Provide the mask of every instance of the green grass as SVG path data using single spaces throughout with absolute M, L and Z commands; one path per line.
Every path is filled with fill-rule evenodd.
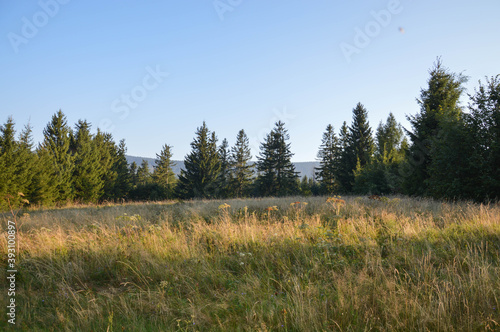
M 78 207 L 51 210 L 33 209 L 18 217 L 19 241 L 17 284 L 17 328 L 32 331 L 239 331 L 451 331 L 500 330 L 500 207 L 404 198 L 375 201 L 364 198 L 347 197 L 345 206 L 337 208 L 326 202 L 326 197 L 174 202 Z M 1 237 L 1 278 L 5 281 L 8 213 L 0 217 L 3 230 Z M 0 304 L 4 309 L 7 304 L 7 289 L 2 282 Z M 3 312 L 0 329 L 8 327 Z M 270 206 L 277 206 L 277 211 L 266 211 Z M 290 205 L 293 201 L 307 201 L 300 204 Z M 231 207 L 218 207 L 225 202 Z

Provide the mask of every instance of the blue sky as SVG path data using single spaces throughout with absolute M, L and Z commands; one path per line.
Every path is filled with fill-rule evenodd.
M 290 134 L 294 161 L 311 161 L 315 159 L 323 131 L 330 122 L 338 130 L 344 120 L 350 122 L 353 108 L 360 101 L 368 109 L 370 123 L 374 129 L 391 111 L 404 126 L 408 126 L 405 116 L 419 111 L 415 98 L 426 85 L 429 70 L 438 55 L 449 69 L 469 76 L 468 92 L 472 93 L 479 79 L 500 73 L 500 3 L 496 0 L 463 1 L 394 0 L 388 1 L 286 0 L 81 1 L 60 0 L 22 1 L 0 1 L 0 88 L 2 92 L 1 123 L 13 115 L 19 131 L 29 120 L 34 128 L 34 139 L 40 142 L 43 129 L 57 110 L 62 109 L 72 127 L 81 118 L 112 132 L 116 141 L 125 137 L 129 155 L 152 157 L 159 153 L 163 144 L 173 145 L 174 159 L 184 159 L 196 130 L 205 120 L 209 128 L 232 145 L 239 130 L 246 129 L 255 157 L 259 143 L 278 118 L 285 122 Z M 357 52 L 346 55 L 346 45 Z

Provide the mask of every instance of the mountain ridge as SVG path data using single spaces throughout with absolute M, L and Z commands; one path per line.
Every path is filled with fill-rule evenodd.
M 319 162 L 315 161 L 310 162 L 293 162 L 296 170 L 301 178 L 305 176 L 309 178 L 314 177 L 314 168 L 319 166 Z M 142 162 L 142 160 L 146 160 L 148 162 L 151 172 L 154 168 L 156 158 L 150 158 L 134 156 L 126 155 L 126 158 L 129 165 L 134 161 L 139 167 Z M 172 168 L 177 177 L 180 173 L 181 169 L 184 169 L 184 161 L 174 160 L 175 165 Z M 251 161 L 250 163 L 255 163 L 255 161 Z

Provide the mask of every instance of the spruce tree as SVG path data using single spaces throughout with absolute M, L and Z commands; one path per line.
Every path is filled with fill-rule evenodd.
M 392 112 L 391 112 L 388 117 L 385 124 L 380 123 L 378 129 L 377 127 L 376 136 L 377 147 L 376 152 L 377 158 L 382 159 L 386 156 L 387 158 L 394 159 L 400 159 L 405 157 L 401 155 L 401 146 L 404 135 L 403 130 L 401 126 L 396 120 Z
M 53 158 L 47 149 L 46 149 L 41 145 L 36 149 L 36 153 L 34 158 L 33 177 L 29 192 L 29 200 L 31 204 L 36 204 L 46 206 L 54 205 L 57 201 L 58 194 L 56 186 L 54 184 L 57 179 L 57 175 L 53 165 Z
M 173 197 L 173 190 L 175 185 L 176 179 L 175 173 L 173 172 L 172 167 L 176 165 L 172 160 L 171 146 L 165 144 L 162 149 L 161 154 L 156 154 L 155 167 L 152 177 L 154 182 L 160 187 L 162 196 L 169 199 Z
M 138 186 L 143 186 L 143 187 L 151 183 L 151 174 L 148 161 L 144 159 L 143 159 L 141 164 L 137 171 L 137 176 Z
M 132 188 L 132 176 L 130 172 L 126 158 L 126 150 L 127 152 L 125 141 L 123 138 L 119 143 L 116 153 L 116 157 L 112 168 L 116 175 L 116 180 L 114 184 L 113 188 L 111 192 L 111 198 L 120 200 L 126 198 Z
M 368 114 L 366 108 L 359 102 L 353 110 L 353 119 L 351 127 L 349 128 L 350 132 L 351 144 L 352 144 L 350 148 L 354 151 L 356 160 L 359 160 L 361 167 L 362 167 L 370 163 L 371 161 L 374 150 L 374 145 L 371 128 L 368 122 Z
M 430 77 L 428 81 L 428 88 L 421 90 L 420 99 L 417 100 L 420 106 L 420 113 L 414 116 L 408 116 L 408 119 L 414 131 L 407 131 L 410 137 L 412 143 L 409 150 L 408 157 L 409 170 L 405 180 L 405 187 L 408 194 L 415 195 L 423 195 L 429 193 L 429 185 L 428 181 L 430 176 L 428 168 L 432 161 L 432 156 L 430 152 L 432 148 L 432 142 L 438 135 L 441 128 L 441 122 L 458 121 L 462 115 L 462 111 L 459 104 L 459 100 L 464 90 L 463 85 L 468 79 L 460 74 L 452 73 L 446 68 L 442 64 L 439 58 L 433 68 L 429 71 Z
M 52 184 L 55 188 L 56 196 L 55 200 L 58 202 L 65 202 L 73 199 L 72 177 L 74 168 L 74 157 L 70 148 L 70 142 L 71 128 L 67 125 L 67 121 L 65 116 L 60 109 L 52 118 L 43 131 L 44 137 L 41 147 L 43 149 L 50 155 L 52 171 L 55 175 Z
M 220 162 L 220 158 L 217 147 L 217 139 L 215 133 L 211 133 L 207 127 L 204 121 L 203 125 L 197 129 L 195 138 L 191 144 L 192 150 L 185 158 L 184 167 L 179 177 L 179 182 L 177 188 L 179 196 L 185 198 L 212 198 L 217 196 L 217 184 L 219 177 L 221 167 Z
M 104 185 L 102 178 L 103 171 L 101 167 L 99 152 L 95 145 L 92 134 L 90 132 L 90 123 L 79 119 L 75 129 L 75 135 L 73 145 L 75 159 L 74 160 L 73 185 L 75 198 L 84 202 L 97 202 L 101 196 Z
M 136 162 L 135 161 L 131 163 L 129 167 L 130 181 L 131 185 L 131 189 L 135 189 L 137 186 L 139 181 L 138 180 L 137 172 L 138 170 L 138 166 Z
M 36 162 L 36 156 L 33 150 L 32 128 L 28 123 L 19 136 L 15 157 L 17 163 L 16 168 L 15 181 L 19 187 L 19 191 L 24 194 L 24 198 L 31 202 L 33 201 L 31 195 L 31 189 L 35 172 Z
M 93 141 L 95 148 L 98 152 L 100 162 L 100 178 L 104 185 L 99 196 L 102 199 L 113 199 L 113 194 L 117 179 L 117 172 L 113 166 L 117 160 L 118 156 L 118 148 L 115 143 L 111 134 L 103 132 L 99 129 L 98 129 Z
M 320 183 L 321 187 L 322 193 L 329 195 L 338 191 L 339 187 L 338 179 L 337 178 L 339 170 L 339 165 L 341 154 L 341 148 L 339 140 L 334 131 L 333 127 L 330 123 L 327 127 L 322 139 L 322 143 L 319 150 L 318 155 L 319 162 L 320 164 L 315 173 L 316 177 Z
M 243 129 L 238 132 L 236 140 L 235 146 L 231 148 L 230 162 L 231 164 L 231 183 L 232 193 L 237 197 L 243 197 L 248 195 L 250 187 L 252 183 L 253 171 L 253 166 L 249 163 L 251 159 L 251 151 L 249 145 L 249 140 L 244 130 Z
M 376 132 L 376 140 L 377 144 L 375 156 L 370 164 L 366 164 L 363 168 L 359 163 L 354 173 L 355 177 L 353 191 L 360 194 L 393 194 L 401 192 L 401 184 L 400 167 L 404 160 L 406 151 L 404 138 L 401 126 L 397 122 L 393 114 L 390 113 L 384 125 L 381 121 Z
M 338 168 L 338 181 L 340 186 L 339 191 L 344 193 L 348 193 L 352 191 L 352 187 L 354 182 L 354 174 L 353 172 L 355 168 L 357 163 L 355 151 L 352 147 L 352 140 L 349 129 L 345 121 L 341 127 L 339 137 L 340 146 L 341 150 Z
M 226 198 L 230 196 L 231 192 L 230 184 L 231 178 L 230 152 L 227 140 L 224 138 L 218 150 L 218 152 L 220 163 L 220 171 L 218 181 L 218 194 L 217 196 L 221 198 Z
M 474 95 L 470 96 L 471 100 L 469 107 L 470 112 L 466 119 L 467 126 L 473 141 L 471 152 L 469 157 L 471 170 L 474 174 L 468 181 L 475 193 L 475 199 L 481 200 L 492 199 L 500 199 L 500 100 L 500 75 L 485 79 L 487 80 L 485 86 L 479 81 L 479 86 Z
M 15 131 L 14 127 L 15 125 L 12 117 L 9 117 L 6 123 L 0 127 L 1 136 L 0 137 L 0 208 L 5 198 L 10 197 L 11 201 L 13 197 L 16 197 L 20 189 L 16 179 L 17 163 L 15 158 L 18 144 L 15 139 Z
M 293 154 L 290 150 L 290 143 L 285 142 L 289 139 L 289 135 L 285 127 L 283 122 L 279 121 L 275 124 L 275 128 L 267 135 L 265 142 L 262 143 L 260 148 L 261 150 L 257 164 L 257 169 L 259 173 L 257 184 L 260 194 L 264 196 L 283 196 L 295 194 L 299 191 L 297 180 L 298 176 L 295 167 L 291 161 Z

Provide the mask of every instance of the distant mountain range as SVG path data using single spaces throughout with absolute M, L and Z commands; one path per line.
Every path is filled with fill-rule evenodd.
M 302 177 L 306 176 L 309 178 L 314 175 L 314 168 L 319 166 L 319 162 L 294 162 L 295 167 L 297 172 L 299 172 L 299 176 Z M 155 162 L 155 158 L 147 158 L 132 156 L 127 155 L 126 158 L 128 163 L 136 162 L 139 167 L 142 162 L 142 160 L 146 160 L 148 162 L 151 172 L 154 168 Z M 175 165 L 174 164 L 173 170 L 176 175 L 179 175 L 182 168 L 184 168 L 184 161 L 174 161 Z M 253 163 L 255 162 L 250 162 Z

